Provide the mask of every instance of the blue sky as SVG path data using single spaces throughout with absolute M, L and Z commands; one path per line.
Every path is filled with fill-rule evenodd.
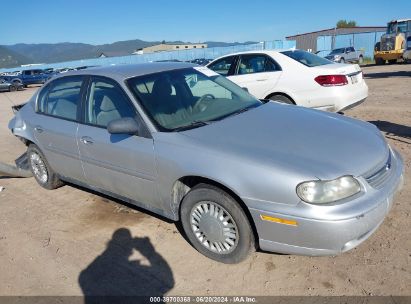
M 392 19 L 411 17 L 411 0 L 398 0 L 392 5 L 358 0 L 330 1 L 320 1 L 298 0 L 289 1 L 257 0 L 211 0 L 207 1 L 159 0 L 45 0 L 36 1 L 30 0 L 18 0 L 18 9 L 14 6 L 13 10 L 2 11 L 0 18 L 0 46 L 18 43 L 38 43 L 79 42 L 95 44 L 110 43 L 116 41 L 134 39 L 171 41 L 176 40 L 195 42 L 211 40 L 231 42 L 236 41 L 256 41 L 282 39 L 286 36 L 333 27 L 339 19 L 356 20 L 360 26 L 380 26 Z

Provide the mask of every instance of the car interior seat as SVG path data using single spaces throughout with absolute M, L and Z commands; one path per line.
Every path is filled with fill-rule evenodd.
M 51 114 L 60 117 L 62 117 L 70 119 L 75 120 L 77 116 L 77 107 L 75 103 L 67 99 L 64 99 L 60 98 L 55 102 L 51 109 Z
M 111 97 L 107 95 L 104 95 L 101 101 L 100 110 L 96 117 L 96 121 L 97 125 L 103 126 L 107 126 L 110 121 L 121 118 L 121 116 L 116 107 Z
M 173 86 L 169 79 L 165 77 L 161 77 L 154 82 L 151 94 L 151 98 L 150 102 L 147 106 L 153 116 L 161 125 L 166 126 L 170 126 L 180 121 L 184 121 L 190 116 L 186 108 L 183 104 L 181 100 L 182 96 L 173 95 Z

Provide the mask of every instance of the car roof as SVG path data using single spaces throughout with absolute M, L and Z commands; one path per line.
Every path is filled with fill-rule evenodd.
M 91 75 L 113 77 L 118 77 L 127 78 L 160 72 L 167 71 L 184 68 L 194 67 L 199 65 L 190 63 L 176 62 L 150 62 L 152 63 L 130 64 L 125 64 L 97 67 L 88 68 L 83 70 L 73 71 L 68 72 L 63 74 L 56 77 L 57 78 L 68 76 L 81 75 Z
M 259 54 L 274 55 L 274 56 L 282 52 L 287 51 L 299 51 L 299 49 L 296 49 L 293 48 L 289 49 L 285 49 L 267 50 L 259 50 L 245 51 L 227 54 L 225 55 L 223 55 L 213 60 L 213 62 L 217 60 L 225 57 L 232 56 L 248 54 Z

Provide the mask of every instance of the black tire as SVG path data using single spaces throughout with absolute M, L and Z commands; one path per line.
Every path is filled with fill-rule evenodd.
M 185 233 L 192 246 L 198 251 L 209 258 L 222 263 L 231 264 L 238 263 L 246 259 L 248 255 L 256 249 L 253 231 L 249 221 L 244 211 L 235 199 L 221 189 L 211 185 L 205 184 L 199 184 L 191 189 L 187 195 L 183 199 L 180 210 L 180 219 Z M 193 226 L 191 222 L 191 216 L 197 208 L 198 204 L 203 202 L 218 205 L 220 212 L 225 212 L 220 218 L 224 217 L 228 214 L 232 218 L 226 221 L 236 227 L 236 239 L 230 250 L 221 246 L 226 252 L 216 253 L 217 246 L 213 247 L 214 250 L 208 248 L 200 242 L 193 230 Z M 224 226 L 219 226 L 216 215 L 216 220 L 215 225 L 209 225 L 214 234 L 217 229 L 213 227 L 220 228 Z M 205 221 L 211 218 L 205 211 L 203 217 Z M 214 246 L 215 242 L 212 243 L 208 242 L 209 246 Z M 221 236 L 221 233 L 217 233 L 222 237 L 227 239 L 225 235 Z M 208 234 L 204 233 L 202 235 L 206 236 Z M 201 223 L 201 220 L 197 222 Z
M 10 85 L 9 90 L 11 92 L 13 92 L 17 90 L 17 89 L 14 85 Z
M 270 100 L 279 102 L 287 104 L 294 105 L 295 103 L 289 98 L 283 95 L 273 95 L 268 98 L 269 100 L 270 98 Z
M 381 58 L 375 58 L 375 61 L 376 65 L 384 65 L 385 64 L 385 60 L 384 60 Z
M 381 45 L 380 41 L 379 43 L 378 41 L 375 45 L 375 49 L 374 47 L 375 51 L 380 51 Z
M 342 57 L 339 61 L 339 63 L 344 64 L 345 63 L 345 59 L 343 58 Z
M 65 184 L 60 180 L 55 172 L 51 168 L 44 155 L 40 150 L 35 144 L 30 144 L 27 151 L 27 155 L 29 163 L 30 169 L 39 185 L 46 189 L 51 190 L 58 188 Z M 38 171 L 40 167 L 46 171 L 47 176 L 46 180 L 42 179 L 36 170 L 37 169 Z M 43 165 L 39 164 L 37 157 L 40 159 Z

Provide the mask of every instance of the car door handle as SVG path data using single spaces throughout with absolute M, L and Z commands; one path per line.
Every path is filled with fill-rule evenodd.
M 83 137 L 81 137 L 81 142 L 84 144 L 88 145 L 93 144 L 93 139 L 91 137 L 85 136 Z
M 257 79 L 257 81 L 265 81 L 269 79 L 267 78 L 263 78 L 261 79 Z
M 42 127 L 38 126 L 37 125 L 34 129 L 36 132 L 41 133 L 44 131 Z

